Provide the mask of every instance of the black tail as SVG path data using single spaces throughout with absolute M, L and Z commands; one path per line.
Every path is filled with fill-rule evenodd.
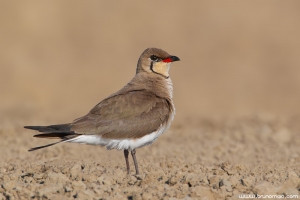
M 36 150 L 50 146 L 60 143 L 78 136 L 81 134 L 77 134 L 69 129 L 71 129 L 71 128 L 70 124 L 58 124 L 60 125 L 41 126 L 26 126 L 23 128 L 35 130 L 43 133 L 35 135 L 33 136 L 35 137 L 42 138 L 61 139 L 63 140 L 57 142 L 42 146 L 35 147 L 28 150 L 28 151 L 32 151 Z
M 45 132 L 62 131 L 70 131 L 71 127 L 71 124 L 60 124 L 56 125 L 42 126 L 24 126 L 24 128 L 29 129 L 36 130 L 40 132 Z
M 74 137 L 75 135 L 79 135 L 73 132 L 74 131 L 66 132 L 60 132 L 56 131 L 58 132 L 48 132 L 40 134 L 37 134 L 32 137 L 36 137 L 41 138 L 58 139 L 70 139 Z
M 42 146 L 35 147 L 28 150 L 29 151 L 33 151 L 47 147 L 57 144 L 61 142 L 63 142 L 63 140 L 53 143 Z

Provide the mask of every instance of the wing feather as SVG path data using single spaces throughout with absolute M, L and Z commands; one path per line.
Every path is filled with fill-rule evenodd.
M 170 109 L 168 100 L 157 96 L 153 93 L 141 90 L 143 91 L 132 91 L 110 97 L 104 100 L 97 105 L 86 115 L 74 121 L 71 125 L 71 131 L 80 134 L 96 134 L 100 135 L 104 138 L 116 139 L 133 138 L 139 138 L 147 134 L 155 131 L 168 120 Z

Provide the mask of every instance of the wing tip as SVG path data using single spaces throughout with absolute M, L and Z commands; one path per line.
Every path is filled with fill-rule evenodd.
M 24 126 L 23 128 L 27 129 L 31 129 L 35 126 Z
M 42 127 L 40 126 L 25 126 L 22 128 L 33 130 L 40 131 L 38 130 Z

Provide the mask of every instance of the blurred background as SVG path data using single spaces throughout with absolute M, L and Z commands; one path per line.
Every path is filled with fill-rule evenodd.
M 175 121 L 185 118 L 209 116 L 244 116 L 260 114 L 264 115 L 286 116 L 300 114 L 300 1 L 294 1 L 178 1 L 121 1 L 112 0 L 110 1 L 0 1 L 0 119 L 2 124 L 7 120 L 45 120 L 54 124 L 68 122 L 85 114 L 101 100 L 122 87 L 135 75 L 135 69 L 138 57 L 147 47 L 159 47 L 182 60 L 173 64 L 170 72 L 174 87 L 174 100 L 177 110 Z

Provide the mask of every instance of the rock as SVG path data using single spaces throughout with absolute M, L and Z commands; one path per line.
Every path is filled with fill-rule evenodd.
M 50 172 L 47 174 L 47 178 L 49 182 L 56 183 L 65 183 L 69 181 L 70 181 L 68 177 L 67 178 L 64 174 L 60 173 Z
M 70 169 L 70 176 L 71 176 L 73 180 L 78 180 L 79 182 L 82 178 L 82 167 L 81 165 L 77 163 L 78 164 L 73 165 Z
M 35 173 L 33 176 L 34 179 L 37 180 L 43 179 L 45 174 L 43 173 Z
M 64 188 L 65 192 L 71 192 L 73 189 L 70 187 L 69 186 L 65 186 Z
M 219 183 L 219 187 L 221 188 L 225 188 L 223 189 L 227 192 L 232 192 L 232 187 L 231 182 L 226 179 L 222 179 Z
M 81 181 L 75 181 L 71 183 L 73 184 L 72 185 L 75 191 L 76 189 L 76 191 L 79 190 L 85 190 L 86 189 L 86 185 Z
M 204 178 L 199 175 L 194 174 L 190 173 L 189 173 L 185 175 L 181 181 L 182 183 L 187 184 L 188 184 L 189 187 L 192 187 L 200 185 L 200 181 L 201 183 L 202 181 L 206 183 L 208 183 L 207 178 Z
M 243 185 L 249 187 L 252 185 L 253 185 L 253 184 L 255 180 L 255 178 L 251 176 L 241 179 L 242 186 Z
M 206 199 L 211 200 L 209 199 L 214 199 L 213 195 L 210 189 L 211 188 L 209 188 L 202 186 L 195 186 L 197 187 L 192 187 L 191 190 L 191 197 L 201 197 L 201 199 Z
M 214 188 L 214 189 L 219 188 L 220 176 L 214 175 L 208 178 L 208 179 L 210 186 Z
M 70 169 L 70 171 L 82 171 L 82 168 L 81 164 L 77 163 L 75 163 Z
M 233 187 L 237 186 L 239 183 L 240 185 L 240 183 L 239 179 L 235 176 L 231 176 L 229 179 L 230 182 Z
M 180 191 L 182 192 L 180 193 L 187 194 L 189 189 L 189 188 L 188 184 L 179 184 L 178 189 Z
M 153 199 L 153 195 L 150 193 L 144 192 L 142 195 L 142 199 L 145 200 L 149 200 Z
M 229 163 L 227 162 L 223 163 L 222 163 L 220 167 L 229 175 L 231 175 L 236 174 L 237 170 Z
M 142 198 L 140 192 L 133 192 L 131 196 L 132 198 L 132 200 L 142 200 Z M 128 197 L 128 199 L 129 199 L 129 198 Z
M 133 185 L 137 182 L 137 178 L 134 176 L 130 176 L 129 179 L 128 183 L 129 185 Z
M 154 185 L 160 182 L 161 183 L 162 183 L 160 179 L 156 179 L 158 178 L 155 176 L 150 175 L 152 174 L 147 174 L 143 180 L 141 182 L 141 186 L 144 188 L 148 186 L 146 185 L 151 185 L 155 184 Z M 166 182 L 165 180 L 164 184 Z
M 186 184 L 192 180 L 194 176 L 194 174 L 190 173 L 189 173 L 185 175 L 182 180 L 183 181 L 181 182 Z
M 175 185 L 177 182 L 177 180 L 175 176 L 171 176 L 173 177 L 170 177 L 166 183 L 170 185 L 171 186 Z

